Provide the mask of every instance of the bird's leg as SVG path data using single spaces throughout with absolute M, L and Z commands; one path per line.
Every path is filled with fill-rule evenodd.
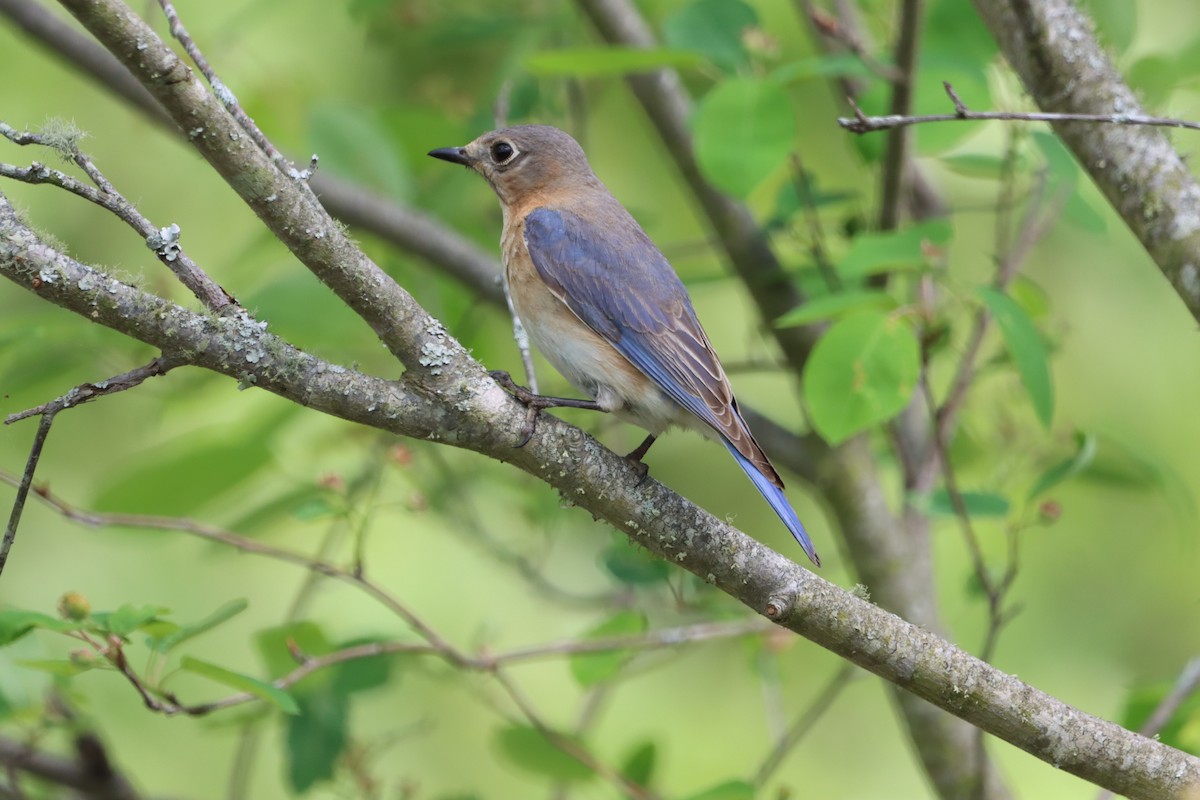
M 565 407 L 606 412 L 596 401 L 538 395 L 517 384 L 508 372 L 499 370 L 490 372 L 491 377 L 518 400 L 527 406 L 528 412 L 521 439 L 515 447 L 520 448 L 527 444 L 535 431 L 537 415 L 541 409 L 559 407 Z
M 656 440 L 655 434 L 648 434 L 641 444 L 636 448 L 625 456 L 632 464 L 638 472 L 640 477 L 636 485 L 640 486 L 644 481 L 648 475 L 649 467 L 642 460 L 650 448 Z

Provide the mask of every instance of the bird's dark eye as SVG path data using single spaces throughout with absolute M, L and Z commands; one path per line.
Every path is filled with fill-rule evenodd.
M 491 146 L 490 153 L 493 160 L 496 164 L 504 164 L 511 160 L 515 157 L 517 151 L 508 141 L 498 141 Z

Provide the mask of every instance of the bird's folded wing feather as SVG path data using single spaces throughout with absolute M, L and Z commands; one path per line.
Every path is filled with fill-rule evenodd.
M 661 252 L 635 222 L 622 211 L 606 214 L 601 223 L 592 222 L 563 209 L 543 206 L 525 216 L 524 241 L 541 279 L 578 317 L 660 387 L 671 398 L 722 435 L 780 488 L 783 484 L 755 441 L 738 412 L 731 386 L 691 304 L 686 289 Z

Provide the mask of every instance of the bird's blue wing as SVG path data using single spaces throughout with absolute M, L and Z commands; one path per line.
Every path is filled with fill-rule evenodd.
M 541 280 L 586 324 L 600 335 L 675 401 L 717 431 L 735 459 L 816 565 L 820 564 L 812 542 L 782 490 L 784 485 L 742 419 L 726 375 L 693 309 L 687 291 L 665 257 L 622 207 L 602 207 L 595 223 L 563 209 L 539 207 L 525 217 L 524 240 Z
M 602 336 L 676 402 L 736 444 L 749 435 L 735 408 L 732 391 L 722 368 L 696 316 L 685 288 L 666 259 L 630 216 L 615 213 L 601 225 L 586 221 L 571 212 L 544 207 L 533 210 L 525 219 L 525 243 L 541 279 L 583 322 Z

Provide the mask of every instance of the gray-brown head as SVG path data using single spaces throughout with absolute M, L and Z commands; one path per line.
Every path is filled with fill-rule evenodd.
M 485 178 L 505 205 L 513 204 L 530 193 L 552 193 L 557 190 L 577 188 L 581 183 L 597 182 L 580 145 L 567 133 L 554 127 L 542 125 L 528 125 L 505 128 L 486 133 L 464 146 L 436 149 L 428 154 L 433 157 L 467 166 Z

